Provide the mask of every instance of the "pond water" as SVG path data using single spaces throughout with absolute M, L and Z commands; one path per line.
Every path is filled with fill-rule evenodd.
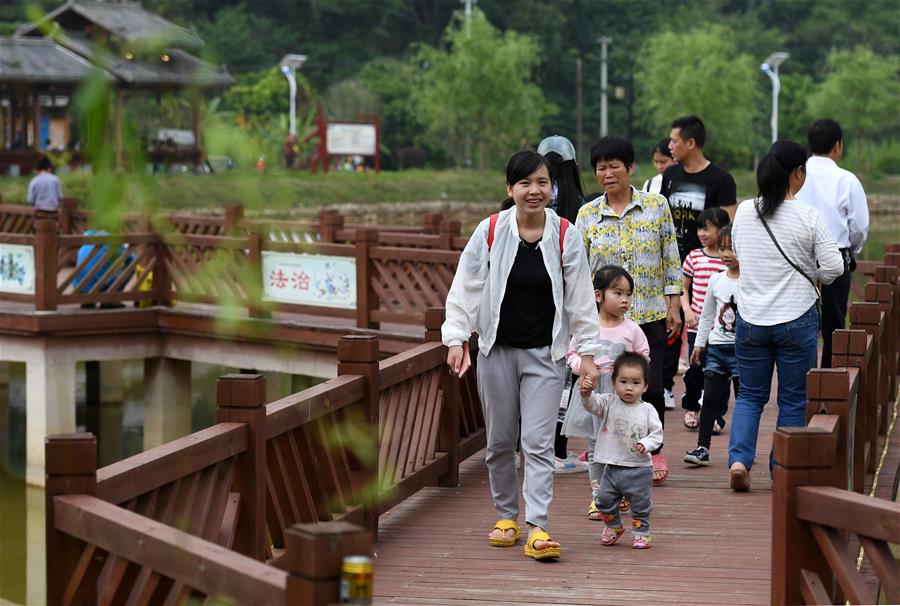
M 0 602 L 44 604 L 44 496 L 43 491 L 25 486 L 25 364 L 0 363 Z M 78 431 L 91 431 L 98 435 L 100 466 L 105 465 L 140 452 L 143 439 L 143 363 L 140 359 L 121 363 L 121 385 L 117 386 L 119 397 L 99 407 L 99 415 L 91 415 L 87 405 L 85 365 L 80 363 L 77 370 L 77 417 Z M 419 224 L 423 213 L 436 212 L 463 222 L 463 234 L 469 234 L 479 220 L 495 210 L 496 204 L 462 204 L 441 202 L 430 205 L 382 205 L 366 208 L 348 205 L 339 211 L 355 220 L 368 223 Z M 213 424 L 215 410 L 215 380 L 222 374 L 237 370 L 193 362 L 192 367 L 192 429 L 197 430 Z M 862 258 L 880 259 L 887 241 L 900 241 L 900 222 L 895 215 L 873 217 L 873 227 Z M 303 379 L 307 385 L 316 380 Z

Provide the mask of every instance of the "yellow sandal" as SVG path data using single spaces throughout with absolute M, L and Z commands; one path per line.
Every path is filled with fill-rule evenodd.
M 515 533 L 513 538 L 501 538 L 489 537 L 489 543 L 492 545 L 502 547 L 509 547 L 514 546 L 520 537 L 520 530 L 515 520 L 500 520 L 495 524 L 494 529 L 498 529 L 505 532 L 512 529 Z
M 539 550 L 534 548 L 535 541 L 552 541 L 550 535 L 544 531 L 536 531 L 528 540 L 524 548 L 524 555 L 532 558 L 536 560 L 541 560 L 553 558 L 559 558 L 561 555 L 561 549 L 558 547 L 549 547 Z

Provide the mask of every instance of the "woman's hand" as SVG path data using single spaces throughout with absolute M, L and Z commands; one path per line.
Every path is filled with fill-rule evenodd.
M 463 347 L 459 345 L 455 346 L 451 346 L 448 348 L 447 363 L 450 369 L 450 373 L 454 375 L 459 376 L 463 362 L 464 354 Z
M 685 326 L 689 329 L 693 329 L 697 328 L 699 321 L 698 316 L 691 310 L 687 310 L 689 311 L 685 311 Z
M 667 337 L 670 339 L 680 334 L 681 332 L 680 300 L 679 295 L 667 295 L 668 302 L 666 323 Z
M 697 365 L 701 364 L 701 356 L 704 348 L 698 346 L 693 349 L 691 354 L 690 359 L 691 364 Z
M 582 356 L 580 372 L 580 392 L 583 397 L 587 397 L 593 390 L 599 375 L 599 370 L 594 362 L 593 356 Z

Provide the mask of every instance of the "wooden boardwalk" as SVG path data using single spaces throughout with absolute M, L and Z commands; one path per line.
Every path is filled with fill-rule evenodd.
M 710 467 L 697 469 L 681 462 L 684 451 L 695 446 L 697 434 L 682 427 L 682 410 L 668 411 L 664 446 L 670 468 L 670 479 L 653 493 L 654 512 L 651 516 L 652 550 L 632 550 L 628 534 L 616 547 L 603 547 L 598 540 L 603 524 L 586 519 L 589 491 L 586 473 L 556 476 L 551 514 L 551 532 L 563 546 L 563 557 L 555 563 L 537 563 L 522 555 L 522 541 L 514 548 L 489 547 L 485 538 L 495 520 L 482 451 L 461 465 L 458 488 L 426 488 L 381 517 L 376 566 L 375 603 L 466 606 L 527 604 L 553 606 L 642 603 L 647 604 L 769 604 L 770 597 L 771 518 L 772 487 L 767 464 L 777 412 L 773 399 L 763 414 L 751 492 L 739 494 L 729 490 L 727 472 L 727 431 L 713 440 Z M 900 440 L 895 429 L 892 450 L 879 484 L 879 496 L 889 498 L 900 451 Z M 524 502 L 521 506 L 520 524 L 524 521 Z

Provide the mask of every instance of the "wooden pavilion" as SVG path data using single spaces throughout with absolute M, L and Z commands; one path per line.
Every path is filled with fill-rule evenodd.
M 147 146 L 148 157 L 155 163 L 185 162 L 196 163 L 202 157 L 200 131 L 200 100 L 204 92 L 229 87 L 235 79 L 224 70 L 196 56 L 205 44 L 194 31 L 181 27 L 145 10 L 139 2 L 119 0 L 70 0 L 38 21 L 19 28 L 11 38 L 0 38 L 0 174 L 28 173 L 42 151 L 71 151 L 74 163 L 80 160 L 79 138 L 69 116 L 73 93 L 82 82 L 97 70 L 110 81 L 115 92 L 115 139 L 117 164 L 122 160 L 122 119 L 126 95 L 178 93 L 189 95 L 193 108 L 193 141 L 185 148 L 170 143 L 154 141 Z

